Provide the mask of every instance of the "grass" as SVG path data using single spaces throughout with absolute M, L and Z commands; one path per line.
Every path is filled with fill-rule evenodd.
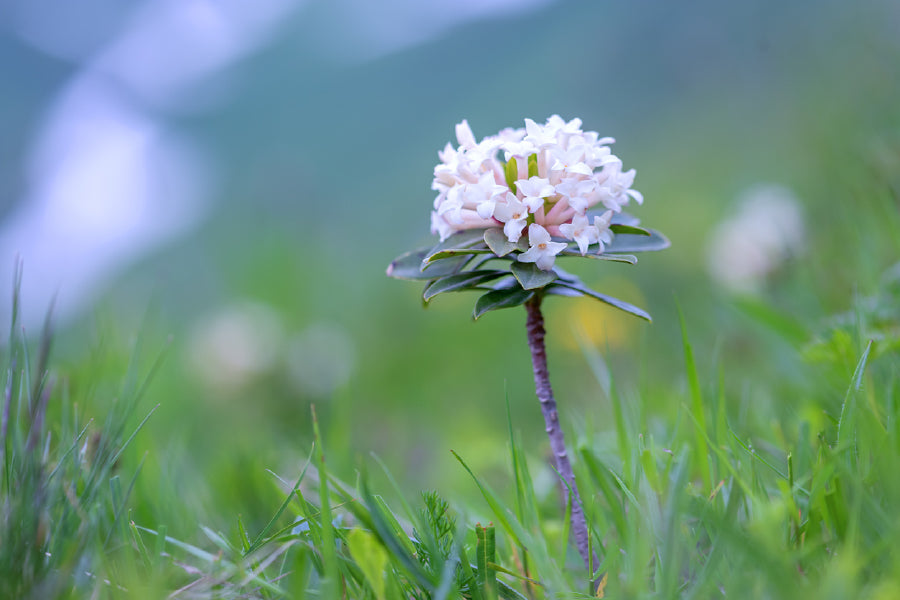
M 679 249 L 668 269 L 638 272 L 639 289 L 677 288 L 680 305 L 652 306 L 656 321 L 645 337 L 626 327 L 619 331 L 621 354 L 601 352 L 585 333 L 579 362 L 562 354 L 560 312 L 548 314 L 550 367 L 581 493 L 599 564 L 587 571 L 569 539 L 569 515 L 542 447 L 534 442 L 536 407 L 521 331 L 522 314 L 500 313 L 475 331 L 439 318 L 440 311 L 468 311 L 468 300 L 416 313 L 415 296 L 365 294 L 366 310 L 350 311 L 367 341 L 360 354 L 360 387 L 319 408 L 302 427 L 293 395 L 276 375 L 256 379 L 239 393 L 202 407 L 197 388 L 179 387 L 178 377 L 151 380 L 160 362 L 140 347 L 165 347 L 149 333 L 124 349 L 97 344 L 78 362 L 54 361 L 51 330 L 34 339 L 18 328 L 15 301 L 8 344 L 2 350 L 5 377 L 0 429 L 0 598 L 350 598 L 379 599 L 504 598 L 900 598 L 900 300 L 900 270 L 887 269 L 900 253 L 896 174 L 880 177 L 894 186 L 872 185 L 867 172 L 851 179 L 865 187 L 852 193 L 823 184 L 808 256 L 763 297 L 724 300 L 710 291 L 689 253 Z M 361 427 L 389 453 L 405 436 L 422 440 L 427 462 L 444 455 L 454 472 L 435 466 L 437 489 L 414 493 L 424 468 L 391 458 L 353 457 L 352 446 Z M 274 267 L 252 272 L 282 286 L 296 272 L 290 245 L 273 251 Z M 479 404 L 503 407 L 503 393 L 487 394 L 509 374 L 505 422 L 497 412 L 465 410 Z M 503 430 L 506 453 L 484 438 Z M 815 172 L 847 173 L 840 160 Z M 217 456 L 215 468 L 197 458 L 198 451 Z M 386 350 L 385 329 L 403 352 Z M 166 369 L 184 366 L 170 357 Z M 509 349 L 513 334 L 521 352 Z
M 118 461 L 137 432 L 125 429 L 143 390 L 133 371 L 126 375 L 114 408 L 101 418 L 89 418 L 79 412 L 79 404 L 71 399 L 66 381 L 57 377 L 49 367 L 52 338 L 49 318 L 35 349 L 29 346 L 18 326 L 18 293 L 22 269 L 16 268 L 10 334 L 5 353 L 5 380 L 0 428 L 0 574 L 0 597 L 18 598 L 80 597 L 84 590 L 115 589 L 120 569 L 128 565 L 133 556 L 128 520 L 129 498 L 141 464 L 125 469 Z
M 569 38 L 603 51 L 613 38 L 597 34 L 598 22 L 622 42 L 646 24 L 596 3 L 598 11 L 555 11 L 552 21 L 518 19 L 498 48 L 469 43 L 471 60 L 455 61 L 481 84 L 459 104 L 458 81 L 443 69 L 403 78 L 488 31 L 480 27 L 427 49 L 328 75 L 315 66 L 312 80 L 338 91 L 301 104 L 278 76 L 239 109 L 193 122 L 218 132 L 215 147 L 252 160 L 229 175 L 216 219 L 231 223 L 170 247 L 115 285 L 123 318 L 84 319 L 57 335 L 22 333 L 13 309 L 10 339 L 0 350 L 3 378 L 0 429 L 0 598 L 571 598 L 603 596 L 607 598 L 900 598 L 900 423 L 900 271 L 881 276 L 900 256 L 900 145 L 894 44 L 876 10 L 848 21 L 826 7 L 813 18 L 799 5 L 775 16 L 759 10 L 705 15 L 711 37 L 682 31 L 696 16 L 665 20 L 657 44 L 615 44 L 617 71 L 631 73 L 612 94 L 609 77 L 578 60 L 572 72 L 557 67 L 561 36 L 524 37 L 519 30 L 579 32 Z M 471 298 L 444 298 L 426 311 L 417 310 L 417 290 L 384 281 L 383 267 L 399 248 L 426 235 L 428 170 L 447 127 L 396 127 L 402 122 L 506 124 L 516 111 L 536 117 L 558 110 L 616 128 L 648 199 L 640 217 L 670 235 L 674 247 L 633 270 L 578 270 L 584 280 L 649 309 L 656 320 L 650 329 L 608 319 L 593 304 L 575 336 L 572 304 L 548 307 L 550 369 L 599 563 L 588 573 L 568 539 L 569 506 L 563 505 L 548 464 L 522 333 L 523 314 L 503 311 L 467 327 Z M 162 324 L 119 348 L 115 328 L 141 310 L 134 291 L 169 277 L 158 308 L 186 321 L 248 299 L 273 309 L 285 340 L 260 338 L 280 359 L 242 385 L 206 387 L 190 376 L 190 356 L 177 345 L 192 332 L 179 330 L 163 370 L 152 378 Z M 780 270 L 754 299 L 722 297 L 703 272 L 708 234 L 743 187 L 765 181 L 785 183 L 804 200 L 808 252 Z M 284 355 L 307 326 L 332 322 L 358 349 L 353 379 L 331 399 L 296 390 Z M 348 146 L 338 122 L 358 140 L 377 139 L 379 151 L 358 160 L 335 160 Z M 549 73 L 568 92 L 535 94 L 522 71 Z M 278 121 L 278 149 L 265 141 L 266 114 Z M 13 159 L 7 192 L 28 184 Z M 730 41 L 723 55 L 706 56 L 717 35 Z M 351 205 L 366 213 L 348 230 L 345 215 Z M 43 61 L 62 78 L 71 76 L 54 61 Z M 564 344 L 584 334 L 581 352 Z M 687 54 L 667 51 L 688 40 Z M 306 405 L 318 402 L 315 424 Z
M 858 297 L 852 310 L 825 323 L 820 334 L 796 349 L 797 386 L 788 411 L 767 410 L 751 390 L 736 397 L 725 387 L 728 365 L 721 365 L 719 376 L 707 379 L 698 367 L 687 319 L 681 319 L 685 388 L 671 390 L 665 401 L 676 405 L 673 419 L 659 419 L 652 400 L 634 390 L 619 391 L 601 354 L 587 345 L 584 354 L 612 401 L 613 419 L 609 431 L 580 430 L 574 461 L 599 562 L 590 574 L 567 539 L 568 507 L 560 505 L 558 490 L 537 484 L 536 473 L 547 468 L 524 448 L 509 409 L 508 491 L 496 492 L 494 481 L 469 467 L 465 449 L 455 454 L 482 501 L 472 502 L 429 490 L 410 503 L 392 474 L 379 460 L 364 460 L 352 485 L 328 470 L 332 451 L 313 413 L 314 446 L 292 482 L 271 475 L 284 500 L 267 515 L 250 515 L 249 522 L 266 524 L 255 531 L 236 513 L 232 532 L 218 532 L 198 516 L 196 530 L 169 531 L 164 525 L 135 521 L 128 508 L 145 500 L 131 497 L 142 463 L 123 463 L 123 452 L 147 419 L 136 412 L 145 384 L 137 375 L 138 359 L 122 375 L 118 398 L 101 417 L 88 418 L 49 361 L 52 337 L 48 330 L 33 350 L 14 325 L 6 354 L 7 374 L 2 435 L 2 536 L 0 540 L 0 596 L 28 598 L 107 597 L 242 598 L 515 598 L 778 598 L 817 597 L 892 598 L 900 594 L 900 482 L 900 425 L 897 290 L 890 282 L 873 297 Z M 839 392 L 819 372 L 840 372 L 852 352 L 855 366 Z M 753 315 L 760 327 L 778 329 L 778 316 L 757 307 Z M 387 482 L 384 490 L 372 489 L 375 480 Z M 797 341 L 795 325 L 784 334 Z

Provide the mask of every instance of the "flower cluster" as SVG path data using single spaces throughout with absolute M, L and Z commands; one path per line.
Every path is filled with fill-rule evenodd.
M 622 171 L 622 161 L 611 153 L 609 146 L 615 140 L 592 131 L 582 131 L 580 118 L 568 122 L 554 114 L 542 125 L 525 118 L 525 128 L 503 130 L 478 142 L 465 119 L 456 126 L 457 148 L 449 143 L 439 155 L 441 162 L 435 167 L 432 188 L 438 192 L 431 217 L 432 231 L 443 239 L 460 230 L 501 227 L 509 242 L 516 243 L 527 232 L 529 249 L 518 255 L 519 262 L 533 262 L 542 270 L 551 270 L 556 256 L 567 247 L 567 243 L 551 241 L 553 237 L 574 241 L 584 256 L 592 244 L 598 244 L 598 254 L 612 241 L 611 219 L 632 199 L 642 204 L 642 195 L 631 188 L 636 170 Z M 601 204 L 606 210 L 591 220 L 587 210 Z

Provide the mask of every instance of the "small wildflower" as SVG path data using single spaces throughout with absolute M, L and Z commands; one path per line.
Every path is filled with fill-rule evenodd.
M 528 206 L 530 213 L 536 213 L 538 209 L 544 206 L 545 198 L 555 195 L 555 188 L 549 184 L 549 179 L 543 178 L 537 176 L 533 176 L 526 180 L 519 180 L 515 182 L 517 190 L 524 196 L 523 203 Z
M 650 315 L 641 308 L 591 289 L 575 275 L 553 268 L 557 255 L 575 255 L 568 248 L 573 240 L 584 257 L 594 244 L 598 255 L 609 249 L 609 261 L 636 263 L 631 253 L 662 250 L 670 244 L 661 233 L 639 227 L 637 219 L 619 212 L 632 200 L 641 203 L 644 197 L 632 188 L 635 170 L 622 171 L 622 161 L 609 150 L 614 140 L 583 129 L 581 119 L 565 120 L 554 114 L 543 125 L 525 118 L 525 128 L 505 129 L 478 142 L 466 120 L 456 126 L 457 148 L 450 144 L 438 153 L 441 162 L 435 167 L 432 188 L 438 193 L 431 216 L 431 230 L 440 236 L 439 244 L 401 254 L 387 267 L 387 276 L 426 283 L 421 296 L 425 302 L 444 292 L 479 291 L 472 315 L 476 319 L 490 311 L 525 306 L 527 336 L 534 372 L 535 385 L 554 459 L 570 513 L 571 532 L 586 567 L 599 562 L 590 545 L 590 533 L 557 414 L 557 405 L 550 385 L 541 302 L 549 296 L 590 297 L 626 313 L 650 321 Z
M 438 154 L 441 162 L 435 167 L 432 187 L 437 193 L 431 219 L 431 229 L 443 241 L 456 232 L 471 229 L 501 228 L 509 242 L 515 243 L 521 238 L 526 227 L 535 224 L 549 236 L 565 237 L 578 243 L 583 255 L 593 243 L 601 253 L 613 237 L 608 224 L 612 214 L 603 216 L 599 225 L 590 225 L 588 211 L 597 206 L 617 214 L 632 199 L 639 203 L 643 201 L 642 195 L 632 188 L 635 170 L 622 171 L 622 161 L 609 150 L 614 138 L 600 136 L 595 131 L 583 131 L 580 118 L 567 121 L 554 114 L 543 125 L 526 118 L 524 128 L 508 128 L 478 141 L 465 119 L 456 126 L 457 147 L 449 144 Z M 543 271 L 552 269 L 556 252 L 534 261 Z
M 535 263 L 541 270 L 549 270 L 553 267 L 555 256 L 567 248 L 567 244 L 560 242 L 553 242 L 549 233 L 540 225 L 534 223 L 529 226 L 528 234 L 530 249 L 518 256 L 519 262 L 530 262 Z
M 505 202 L 497 205 L 494 211 L 496 218 L 504 224 L 504 233 L 510 242 L 517 242 L 521 236 L 522 231 L 527 223 L 528 212 L 528 208 L 524 203 L 520 202 L 516 196 L 508 191 Z
M 612 234 L 609 228 L 613 212 L 607 210 L 603 215 L 595 217 L 593 226 L 589 223 L 589 219 L 583 215 L 575 215 L 571 223 L 564 224 L 559 226 L 560 232 L 568 239 L 573 240 L 578 244 L 580 252 L 584 256 L 587 252 L 590 245 L 597 242 L 599 246 L 598 254 L 603 252 L 604 244 L 612 242 Z

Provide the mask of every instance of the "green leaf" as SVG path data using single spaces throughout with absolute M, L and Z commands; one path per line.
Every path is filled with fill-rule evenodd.
M 610 225 L 609 229 L 616 234 L 633 234 L 645 236 L 651 236 L 651 232 L 643 228 L 631 225 L 614 223 Z
M 266 538 L 266 536 L 287 508 L 297 492 L 309 466 L 313 458 L 312 452 L 306 462 L 295 485 L 293 486 L 276 513 L 254 540 L 252 544 L 248 544 L 244 551 L 245 557 L 262 546 Z
M 513 242 L 509 242 L 507 236 L 504 234 L 502 229 L 496 228 L 490 228 L 485 230 L 484 235 L 484 240 L 487 245 L 496 256 L 502 257 L 517 249 L 519 244 Z
M 526 263 L 516 262 L 511 265 L 511 271 L 524 289 L 528 290 L 541 288 L 559 278 L 553 270 L 545 271 L 538 268 L 535 263 Z
M 423 267 L 436 261 L 448 258 L 462 256 L 469 256 L 479 254 L 491 254 L 492 252 L 487 248 L 454 248 L 440 251 L 425 257 L 423 263 Z
M 705 490 L 711 491 L 713 478 L 710 470 L 709 453 L 706 441 L 708 437 L 703 397 L 693 352 L 688 336 L 686 323 L 680 306 L 676 299 L 676 306 L 681 327 L 683 349 L 685 360 L 685 366 L 691 397 L 691 412 L 695 426 L 695 447 L 697 451 L 692 455 L 696 467 L 702 478 Z
M 646 230 L 650 235 L 638 235 L 626 233 L 616 235 L 611 243 L 607 245 L 605 251 L 611 253 L 630 253 L 654 251 L 662 250 L 670 246 L 670 242 L 664 235 L 657 231 L 653 230 Z
M 504 272 L 505 277 L 491 283 L 491 284 L 483 286 L 478 286 L 478 289 L 499 290 L 504 290 L 518 288 L 520 287 L 518 281 L 508 272 Z
M 862 379 L 869 357 L 874 342 L 870 339 L 854 371 L 851 383 L 844 398 L 838 423 L 837 434 L 838 447 L 843 451 L 849 429 L 855 439 L 857 434 L 855 420 L 856 396 L 862 385 Z M 857 440 L 853 439 L 850 444 L 855 446 Z
M 429 263 L 439 259 L 461 254 L 478 253 L 484 253 L 475 251 L 479 249 L 484 249 L 484 229 L 473 229 L 458 232 L 453 234 L 443 241 L 439 243 L 426 252 L 422 262 Z M 464 251 L 472 248 L 472 252 L 466 252 Z
M 472 229 L 456 232 L 430 249 L 432 254 L 446 249 L 459 248 L 465 248 L 476 245 L 483 241 L 484 229 Z
M 506 271 L 492 270 L 479 270 L 477 271 L 469 271 L 440 278 L 435 280 L 424 290 L 423 297 L 426 302 L 440 293 L 463 290 L 485 282 L 493 280 L 508 274 Z
M 350 531 L 347 537 L 347 543 L 351 556 L 363 572 L 377 600 L 382 600 L 386 598 L 385 589 L 385 568 L 388 562 L 387 552 L 374 536 L 364 530 L 356 528 Z
M 486 293 L 477 299 L 474 311 L 473 316 L 476 320 L 485 313 L 495 310 L 517 306 L 525 303 L 533 297 L 534 292 L 517 287 L 513 288 L 496 290 Z
M 492 524 L 483 528 L 480 523 L 475 526 L 476 538 L 476 561 L 478 568 L 477 575 L 477 583 L 485 600 L 497 600 L 498 596 L 496 574 L 490 565 L 496 562 L 496 553 L 495 530 Z
M 530 154 L 528 157 L 528 178 L 538 176 L 539 172 L 537 158 L 537 154 Z
M 577 290 L 557 284 L 553 284 L 545 288 L 546 293 L 552 295 L 556 295 L 568 297 L 584 297 L 583 293 Z
M 330 495 L 330 489 L 323 445 L 318 421 L 314 405 L 311 408 L 313 429 L 315 458 L 318 469 L 319 483 L 319 507 L 320 527 L 319 531 L 323 569 L 322 573 L 321 588 L 323 592 L 323 597 L 336 597 L 340 584 L 340 564 L 335 545 L 336 535 L 334 528 Z
M 582 256 L 580 250 L 577 250 L 577 244 L 575 244 L 570 246 L 570 248 L 561 252 L 560 255 L 565 256 L 576 256 L 586 258 L 632 264 L 633 265 L 637 263 L 637 259 L 634 255 L 620 254 L 609 254 L 605 253 L 599 254 L 589 252 Z
M 519 179 L 517 162 L 515 157 L 511 157 L 505 166 L 505 176 L 508 186 L 513 194 L 518 193 L 514 182 Z
M 388 267 L 386 272 L 388 276 L 400 279 L 411 280 L 419 280 L 432 279 L 452 274 L 458 272 L 470 259 L 470 255 L 456 256 L 438 261 L 422 268 L 422 262 L 431 249 L 421 249 L 412 252 L 408 252 L 396 258 Z
M 597 292 L 586 286 L 583 282 L 579 281 L 574 282 L 563 280 L 558 280 L 547 290 L 558 295 L 564 295 L 553 289 L 559 286 L 575 291 L 579 292 L 583 295 L 588 296 L 633 315 L 648 321 L 652 321 L 651 317 L 646 311 L 619 299 Z
M 410 574 L 418 585 L 429 591 L 433 590 L 435 586 L 432 575 L 423 568 L 421 563 L 414 556 L 414 548 L 406 535 L 402 531 L 395 518 L 381 498 L 372 495 L 368 487 L 367 481 L 364 477 L 361 482 L 361 502 L 347 502 L 347 507 L 360 522 L 364 526 L 372 532 L 386 549 L 394 564 L 401 566 L 403 570 Z

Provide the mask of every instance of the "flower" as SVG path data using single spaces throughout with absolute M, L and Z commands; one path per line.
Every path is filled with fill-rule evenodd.
M 620 212 L 622 207 L 632 198 L 639 204 L 643 204 L 643 195 L 635 190 L 630 189 L 635 176 L 635 170 L 633 169 L 623 173 L 621 170 L 621 162 L 611 163 L 611 168 L 608 176 L 599 189 L 601 202 L 608 208 L 616 212 Z
M 544 205 L 544 198 L 555 195 L 555 188 L 549 184 L 549 179 L 533 176 L 526 180 L 522 179 L 515 182 L 517 190 L 524 196 L 523 203 L 528 207 L 530 212 L 534 213 Z
M 551 169 L 552 172 L 562 172 L 568 175 L 582 175 L 589 178 L 593 173 L 593 169 L 583 162 L 585 155 L 585 148 L 580 146 L 576 146 L 566 150 L 560 150 L 554 153 L 555 161 Z
M 586 254 L 590 244 L 595 243 L 599 244 L 598 254 L 603 252 L 604 244 L 612 242 L 612 233 L 609 229 L 613 211 L 609 210 L 602 215 L 594 217 L 594 225 L 590 225 L 588 217 L 581 215 L 575 215 L 571 223 L 559 225 L 560 232 L 568 239 L 576 241 L 582 256 Z
M 800 202 L 792 190 L 777 184 L 758 183 L 741 194 L 736 212 L 718 224 L 709 239 L 707 249 L 707 265 L 710 275 L 721 285 L 733 292 L 742 293 L 754 293 L 763 289 L 768 277 L 791 258 L 803 252 L 806 239 L 806 225 Z
M 577 212 L 583 215 L 590 204 L 593 194 L 597 188 L 597 182 L 593 179 L 567 178 L 561 181 L 555 188 L 556 192 L 567 200 L 569 206 Z
M 443 241 L 456 232 L 469 229 L 502 228 L 508 242 L 518 242 L 527 226 L 531 248 L 523 254 L 544 270 L 552 269 L 554 258 L 561 250 L 550 253 L 536 250 L 537 245 L 551 243 L 552 235 L 576 241 L 584 255 L 591 244 L 597 244 L 599 253 L 613 239 L 609 227 L 611 218 L 633 199 L 639 203 L 643 201 L 642 195 L 632 188 L 635 170 L 622 171 L 622 161 L 608 148 L 615 140 L 592 131 L 583 131 L 581 119 L 566 120 L 553 114 L 544 124 L 525 118 L 525 128 L 508 128 L 478 141 L 466 120 L 456 126 L 457 147 L 449 143 L 438 154 L 441 163 L 435 166 L 432 187 L 437 193 L 431 217 L 431 230 Z M 532 243 L 530 237 L 534 224 L 543 241 Z M 588 214 L 595 206 L 606 211 L 600 216 Z
M 604 251 L 605 245 L 611 243 L 613 238 L 613 234 L 610 228 L 613 215 L 613 210 L 608 210 L 601 215 L 594 217 L 594 227 L 598 230 L 597 241 L 599 247 L 597 253 L 600 254 Z
M 464 120 L 456 126 L 455 131 L 458 142 L 461 148 L 471 148 L 476 146 L 476 143 L 474 135 L 466 119 Z
M 518 256 L 518 262 L 531 262 L 536 264 L 541 270 L 550 270 L 553 266 L 555 260 L 555 256 L 567 248 L 567 243 L 551 241 L 551 237 L 548 231 L 540 225 L 533 223 L 528 227 L 528 234 L 530 249 Z
M 494 213 L 496 218 L 500 221 L 504 223 L 504 233 L 510 242 L 517 242 L 521 236 L 522 231 L 527 223 L 528 212 L 527 207 L 524 203 L 520 202 L 516 196 L 508 191 L 505 203 L 499 203 L 495 206 Z

